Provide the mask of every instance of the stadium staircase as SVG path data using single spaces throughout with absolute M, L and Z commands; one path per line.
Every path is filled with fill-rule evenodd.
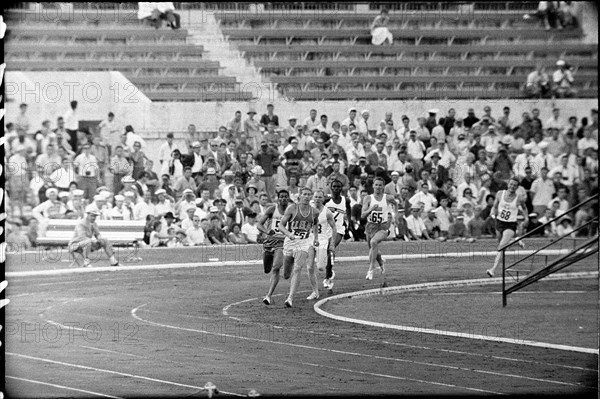
M 5 16 L 8 27 L 5 40 L 5 60 L 8 71 L 119 71 L 153 101 L 249 101 L 253 93 L 240 90 L 240 84 L 235 75 L 223 74 L 225 69 L 219 62 L 212 59 L 202 45 L 190 43 L 190 35 L 187 29 L 172 30 L 166 27 L 155 29 L 141 24 L 137 17 L 136 5 L 129 3 L 102 3 L 106 9 L 77 9 L 81 7 L 92 7 L 87 3 L 59 3 L 76 8 L 70 11 L 51 9 L 45 10 L 42 5 L 47 3 L 32 3 L 36 9 L 18 9 L 8 10 Z
M 544 231 L 547 227 L 570 214 L 574 221 L 576 212 L 584 207 L 591 207 L 598 210 L 598 193 L 542 225 L 499 249 L 502 254 L 502 296 L 503 306 L 507 306 L 507 299 L 508 295 L 532 284 L 547 276 L 579 262 L 599 252 L 598 216 L 593 217 L 573 231 L 576 235 L 578 231 L 587 232 L 587 239 L 579 240 L 573 239 L 573 249 L 566 253 L 548 262 L 548 256 L 544 256 L 544 265 L 540 267 L 535 264 L 535 258 L 540 252 L 565 239 L 570 239 L 571 233 L 558 237 L 526 256 L 506 266 L 507 250 L 527 238 L 537 234 L 540 230 Z M 519 269 L 527 260 L 531 261 L 531 270 Z M 518 278 L 521 273 L 527 275 L 522 279 Z M 510 284 L 507 277 L 511 278 L 514 283 Z
M 215 16 L 225 37 L 259 70 L 264 79 L 275 84 L 280 94 L 289 99 L 304 100 L 350 99 L 356 100 L 457 99 L 502 99 L 523 97 L 522 87 L 529 73 L 539 64 L 544 65 L 551 75 L 559 58 L 565 59 L 575 69 L 576 83 L 580 98 L 598 98 L 597 80 L 598 43 L 584 43 L 585 34 L 582 28 L 546 31 L 535 18 L 523 19 L 524 14 L 535 12 L 538 2 L 476 2 L 469 6 L 459 3 L 411 3 L 385 3 L 390 10 L 390 29 L 395 37 L 393 46 L 371 46 L 369 27 L 382 4 L 376 3 L 355 4 L 313 3 L 265 3 L 260 10 L 216 11 Z

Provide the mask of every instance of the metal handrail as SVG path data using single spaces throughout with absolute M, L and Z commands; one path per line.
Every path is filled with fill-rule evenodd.
M 568 238 L 571 234 L 576 232 L 583 228 L 584 227 L 595 222 L 596 224 L 598 221 L 598 217 L 596 217 L 575 229 L 570 233 L 566 235 L 560 237 L 546 245 L 540 248 L 536 251 L 532 253 L 512 264 L 504 269 L 507 271 L 509 270 L 518 264 L 531 257 L 535 255 L 540 251 L 547 248 L 548 247 L 565 238 Z
M 553 218 L 542 225 L 537 227 L 531 231 L 500 248 L 498 251 L 504 251 L 508 248 L 512 246 L 522 240 L 530 236 L 535 232 L 539 231 L 540 229 L 544 228 L 549 225 L 553 222 L 578 209 L 589 202 L 597 198 L 598 200 L 599 194 L 597 194 L 576 205 L 560 215 Z

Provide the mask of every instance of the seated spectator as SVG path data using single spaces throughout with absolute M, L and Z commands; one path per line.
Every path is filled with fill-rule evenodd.
M 449 234 L 450 225 L 454 220 L 453 215 L 448 207 L 449 199 L 445 197 L 440 199 L 439 203 L 439 207 L 434 210 L 436 219 L 439 223 L 439 236 L 441 237 L 448 238 Z
M 545 66 L 538 64 L 535 70 L 530 73 L 527 77 L 524 90 L 528 97 L 539 98 L 544 98 L 549 96 L 551 92 L 551 84 L 550 79 L 548 75 L 545 71 Z
M 138 19 L 143 21 L 156 29 L 160 28 L 162 25 L 162 21 L 166 21 L 167 26 L 169 26 L 173 29 L 178 29 L 181 27 L 180 22 L 180 15 L 174 12 L 175 10 L 173 2 L 160 2 L 156 3 L 146 2 L 138 2 Z
M 133 210 L 131 207 L 125 206 L 125 197 L 121 195 L 115 195 L 115 206 L 109 211 L 109 215 L 112 220 L 133 220 Z
M 577 90 L 573 86 L 574 80 L 573 73 L 573 69 L 569 64 L 568 66 L 564 60 L 558 60 L 556 64 L 558 68 L 553 74 L 553 91 L 554 95 L 558 98 L 569 97 L 573 97 L 577 94 Z
M 214 215 L 214 216 L 210 217 L 210 226 L 206 234 L 206 235 L 209 240 L 211 244 L 229 244 L 229 241 L 227 240 L 227 236 L 221 224 L 218 216 Z
M 241 232 L 241 228 L 239 224 L 235 223 L 232 226 L 232 230 L 229 234 L 228 238 L 231 243 L 240 245 L 244 244 L 248 244 L 248 241 L 245 235 Z
M 554 218 L 554 212 L 551 208 L 547 208 L 544 212 L 544 216 L 542 216 L 539 220 L 539 221 L 542 225 L 547 223 Z M 544 236 L 547 237 L 555 237 L 556 235 L 556 221 L 552 221 L 544 230 Z
M 172 238 L 165 234 L 161 234 L 161 232 L 163 225 L 160 220 L 156 220 L 153 224 L 153 230 L 150 235 L 149 242 L 150 247 L 166 247 L 168 241 Z
M 436 216 L 436 209 L 431 208 L 427 214 L 427 218 L 425 218 L 424 223 L 428 234 L 430 238 L 435 239 L 439 238 L 441 233 L 440 226 L 440 222 Z
M 390 21 L 388 14 L 388 10 L 382 9 L 378 16 L 374 19 L 371 25 L 371 43 L 377 46 L 384 44 L 387 41 L 390 46 L 394 43 L 394 37 L 390 31 L 387 26 Z
M 411 206 L 411 214 L 406 219 L 407 228 L 409 237 L 413 240 L 431 239 L 428 232 L 423 220 L 420 215 L 422 210 L 421 209 L 421 204 L 417 203 Z
M 572 220 L 570 216 L 568 215 L 564 215 L 563 217 L 558 220 L 558 224 L 556 228 L 556 233 L 558 237 L 568 236 L 569 234 L 570 238 L 575 238 L 575 234 L 574 229 L 572 225 Z
M 409 200 L 412 206 L 414 206 L 420 203 L 423 204 L 423 211 L 428 213 L 430 209 L 437 207 L 437 200 L 434 195 L 429 192 L 429 182 L 422 182 L 420 186 L 421 190 L 417 193 L 412 196 Z
M 260 232 L 256 224 L 256 213 L 250 213 L 247 215 L 246 222 L 241 226 L 241 231 L 247 239 L 248 243 L 253 244 L 261 242 Z

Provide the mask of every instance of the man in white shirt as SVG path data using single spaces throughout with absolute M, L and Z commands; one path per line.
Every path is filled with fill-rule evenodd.
M 303 122 L 304 129 L 303 130 L 305 131 L 312 132 L 313 129 L 318 127 L 320 123 L 320 119 L 317 118 L 317 110 L 315 109 L 311 109 L 309 113 L 309 117 L 305 118 Z
M 171 160 L 172 152 L 178 148 L 181 153 L 181 149 L 174 142 L 174 135 L 172 132 L 168 132 L 166 137 L 166 141 L 160 146 L 159 151 L 159 161 L 161 166 L 163 163 L 167 163 Z M 193 148 L 196 144 L 200 150 L 201 145 L 199 142 L 194 142 Z M 199 154 L 199 150 L 196 152 Z M 200 168 L 200 170 L 202 166 L 202 162 Z
M 144 139 L 140 136 L 136 134 L 135 133 L 133 128 L 130 124 L 125 127 L 126 141 L 126 145 L 128 148 L 130 152 L 134 152 L 134 146 L 135 142 L 139 142 L 141 146 L 141 150 L 145 150 L 146 148 L 146 144 Z
M 190 244 L 195 246 L 202 245 L 206 244 L 206 237 L 205 233 L 200 224 L 201 218 L 198 214 L 194 214 L 192 221 L 193 225 L 186 230 L 187 237 Z
M 74 166 L 78 176 L 78 184 L 80 189 L 84 190 L 84 198 L 91 200 L 93 197 L 98 186 L 99 165 L 95 156 L 91 154 L 91 149 L 89 144 L 85 144 L 82 148 L 83 152 L 74 159 Z
M 154 205 L 151 202 L 151 194 L 150 190 L 144 191 L 144 193 L 142 198 L 134 205 L 133 210 L 133 216 L 134 220 L 146 220 L 147 215 L 154 215 L 155 213 Z
M 494 125 L 490 125 L 488 128 L 487 132 L 484 133 L 481 137 L 481 145 L 485 147 L 489 146 L 488 145 L 493 147 L 495 152 L 499 151 L 500 143 L 500 138 L 496 131 Z
M 112 157 L 114 150 L 115 146 L 120 144 L 120 134 L 121 130 L 119 125 L 115 118 L 114 113 L 110 112 L 109 111 L 107 119 L 101 121 L 99 125 L 101 137 L 108 144 L 109 148 L 109 152 Z
M 564 120 L 560 117 L 560 109 L 555 107 L 552 111 L 553 116 L 549 118 L 546 122 L 544 126 L 544 128 L 548 129 L 555 128 L 561 133 L 565 130 L 566 124 Z
M 592 128 L 584 128 L 584 137 L 578 141 L 577 146 L 578 152 L 580 156 L 585 156 L 585 152 L 588 148 L 592 148 L 594 151 L 598 151 L 598 144 L 597 140 L 592 137 Z
M 548 203 L 550 203 L 555 192 L 555 188 L 554 184 L 552 180 L 548 178 L 548 168 L 542 167 L 540 172 L 540 176 L 532 184 L 530 191 L 533 196 L 532 201 L 533 209 L 536 213 L 540 214 L 544 213 Z
M 416 240 L 420 240 L 424 238 L 430 239 L 424 222 L 420 216 L 422 211 L 418 203 L 411 206 L 411 215 L 405 218 L 408 232 L 412 239 Z
M 525 152 L 517 156 L 513 165 L 513 173 L 521 180 L 525 175 L 525 168 L 530 167 L 533 173 L 535 174 L 539 168 L 534 169 L 534 158 L 532 154 L 533 145 L 530 143 L 523 145 Z
M 415 130 L 411 130 L 409 135 L 409 139 L 406 144 L 406 151 L 413 161 L 422 161 L 426 149 L 424 144 L 421 140 L 417 140 L 417 134 Z
M 256 213 L 249 213 L 246 218 L 246 223 L 243 224 L 241 228 L 241 232 L 246 235 L 246 237 L 249 243 L 257 243 L 260 232 L 256 224 Z
M 358 120 L 356 117 L 357 113 L 357 109 L 353 107 L 350 107 L 348 111 L 348 118 L 344 119 L 341 124 L 341 125 L 345 125 L 349 127 L 352 123 L 356 128 L 358 125 Z
M 431 209 L 437 207 L 437 201 L 435 197 L 429 191 L 429 186 L 427 182 L 423 182 L 420 187 L 420 191 L 413 195 L 408 201 L 414 206 L 420 203 L 423 205 L 423 211 L 427 212 Z
M 561 183 L 566 186 L 571 190 L 575 182 L 576 184 L 577 173 L 577 169 L 570 165 L 569 164 L 569 156 L 565 153 L 560 159 L 560 165 L 550 170 L 549 175 L 552 179 L 556 173 L 561 173 Z
M 367 137 L 369 128 L 368 123 L 368 119 L 369 121 L 370 114 L 369 110 L 364 109 L 366 110 L 362 110 L 361 114 L 361 118 L 356 126 L 358 131 L 360 132 L 363 137 Z
M 570 97 L 574 96 L 578 92 L 573 87 L 574 79 L 571 68 L 567 68 L 566 62 L 563 60 L 558 60 L 556 64 L 558 68 L 553 74 L 553 78 L 554 92 L 555 96 L 559 98 L 566 97 Z
M 446 143 L 441 140 L 438 144 L 438 149 L 430 152 L 425 156 L 424 161 L 429 163 L 436 152 L 440 157 L 439 164 L 448 170 L 452 164 L 456 162 L 456 158 L 452 152 L 446 148 Z

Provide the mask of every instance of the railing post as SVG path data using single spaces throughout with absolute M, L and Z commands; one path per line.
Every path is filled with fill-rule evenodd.
M 507 304 L 507 301 L 505 287 L 505 249 L 503 249 L 502 252 L 502 303 L 504 308 Z

